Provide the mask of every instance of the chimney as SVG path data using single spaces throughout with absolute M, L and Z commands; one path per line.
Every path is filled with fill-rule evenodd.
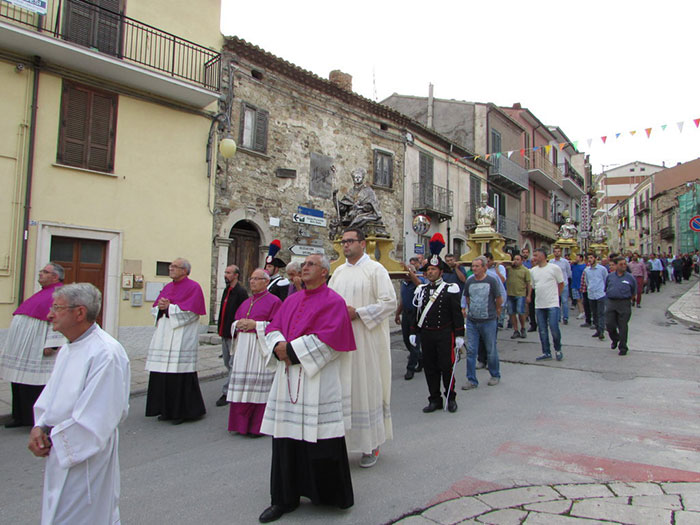
M 332 70 L 329 75 L 329 81 L 342 89 L 352 92 L 352 76 L 339 70 Z
M 513 104 L 512 108 L 515 109 L 522 109 L 521 103 L 517 102 Z
M 433 84 L 430 82 L 429 87 L 428 103 L 427 112 L 427 128 L 433 128 L 433 115 L 434 107 L 433 88 Z

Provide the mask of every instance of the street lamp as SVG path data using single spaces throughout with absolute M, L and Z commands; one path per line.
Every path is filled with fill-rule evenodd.
M 219 147 L 219 151 L 223 158 L 227 160 L 233 158 L 236 153 L 237 149 L 236 143 L 230 135 L 226 135 L 223 139 L 220 140 Z

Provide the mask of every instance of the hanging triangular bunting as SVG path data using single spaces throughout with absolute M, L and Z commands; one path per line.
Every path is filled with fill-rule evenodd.
M 487 154 L 484 156 L 485 160 L 488 160 L 490 158 L 491 154 Z
M 634 136 L 636 133 L 636 131 L 631 131 L 629 132 L 631 136 Z
M 666 131 L 665 130 L 667 126 L 666 124 L 665 124 L 661 126 L 662 131 Z
M 510 158 L 512 154 L 514 152 L 512 151 L 508 151 L 507 154 L 507 158 L 511 159 Z
M 652 128 L 645 128 L 645 133 L 646 131 L 647 138 L 649 138 L 652 130 Z
M 587 139 L 587 143 L 589 149 L 590 148 L 592 143 L 592 139 L 588 138 L 590 139 Z
M 602 136 L 601 139 L 604 145 L 606 143 L 607 137 L 608 136 Z
M 697 118 L 692 121 L 695 123 L 697 129 L 700 125 L 700 118 Z
M 577 150 L 578 144 L 578 140 L 572 143 L 574 149 Z
M 537 151 L 541 148 L 538 146 L 534 147 L 533 146 L 532 151 L 535 152 Z
M 551 150 L 552 146 L 550 145 L 546 145 L 545 148 L 546 154 L 549 154 Z
M 474 157 L 474 161 L 478 160 L 480 157 L 480 155 L 475 155 Z
M 501 157 L 502 153 L 500 152 L 498 152 L 494 154 L 495 158 L 497 158 L 497 159 Z
M 520 155 L 524 157 L 525 155 L 525 151 L 524 149 L 520 149 L 519 151 Z
M 679 132 L 682 132 L 684 123 L 683 121 L 679 121 L 681 122 L 677 122 L 677 127 L 678 125 Z
M 620 135 L 622 134 L 620 133 L 616 133 L 615 136 L 616 139 L 619 139 Z
M 565 142 L 561 142 L 563 143 L 559 143 L 559 150 L 563 150 L 566 144 Z

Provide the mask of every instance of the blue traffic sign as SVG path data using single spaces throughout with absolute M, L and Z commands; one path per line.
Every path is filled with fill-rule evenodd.
M 323 218 L 325 213 L 321 210 L 314 209 L 301 206 L 298 206 L 298 213 L 306 215 Z
M 689 223 L 691 230 L 695 231 L 696 232 L 700 232 L 700 215 L 691 218 Z

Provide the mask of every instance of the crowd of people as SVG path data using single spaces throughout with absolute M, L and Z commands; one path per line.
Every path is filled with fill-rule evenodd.
M 455 365 L 457 354 L 466 346 L 466 391 L 479 387 L 476 369 L 489 369 L 489 387 L 500 384 L 497 330 L 512 327 L 512 339 L 527 338 L 527 332 L 538 331 L 542 350 L 536 361 L 564 358 L 560 324 L 568 325 L 571 308 L 602 341 L 606 333 L 621 357 L 629 353 L 627 330 L 633 306 L 640 308 L 643 293 L 655 293 L 668 281 L 680 282 L 699 270 L 698 253 L 678 256 L 626 254 L 599 258 L 593 253 L 567 258 L 556 247 L 551 256 L 542 248 L 515 254 L 507 267 L 489 253 L 476 257 L 466 269 L 454 254 L 439 256 L 446 243 L 439 233 L 431 238 L 429 256 L 411 257 L 397 298 L 388 271 L 367 255 L 363 230 L 350 227 L 340 240 L 345 260 L 330 276 L 330 261 L 320 253 L 286 264 L 277 256 L 281 243 L 273 241 L 263 268 L 256 268 L 248 278 L 249 296 L 236 265 L 227 266 L 217 328 L 222 340 L 222 358 L 228 374 L 215 405 L 229 408 L 227 430 L 240 436 L 272 436 L 270 504 L 258 518 L 267 524 L 296 509 L 302 498 L 344 509 L 354 504 L 348 453 L 358 453 L 360 467 L 371 468 L 378 463 L 380 447 L 392 437 L 390 318 L 400 325 L 408 355 L 405 381 L 424 371 L 429 400 L 422 412 L 457 411 Z M 36 456 L 46 458 L 42 523 L 119 523 L 118 425 L 128 414 L 130 377 L 129 359 L 122 345 L 96 325 L 102 301 L 99 290 L 86 282 L 63 286 L 64 270 L 58 263 L 48 263 L 39 274 L 40 291 L 22 303 L 14 314 L 6 347 L 0 355 L 0 377 L 12 383 L 12 420 L 6 427 L 31 426 L 28 449 Z M 206 412 L 197 375 L 199 318 L 207 312 L 201 285 L 190 278 L 191 264 L 180 257 L 169 265 L 170 281 L 152 305 L 155 327 L 146 362 L 149 378 L 145 415 L 176 425 L 202 418 Z

